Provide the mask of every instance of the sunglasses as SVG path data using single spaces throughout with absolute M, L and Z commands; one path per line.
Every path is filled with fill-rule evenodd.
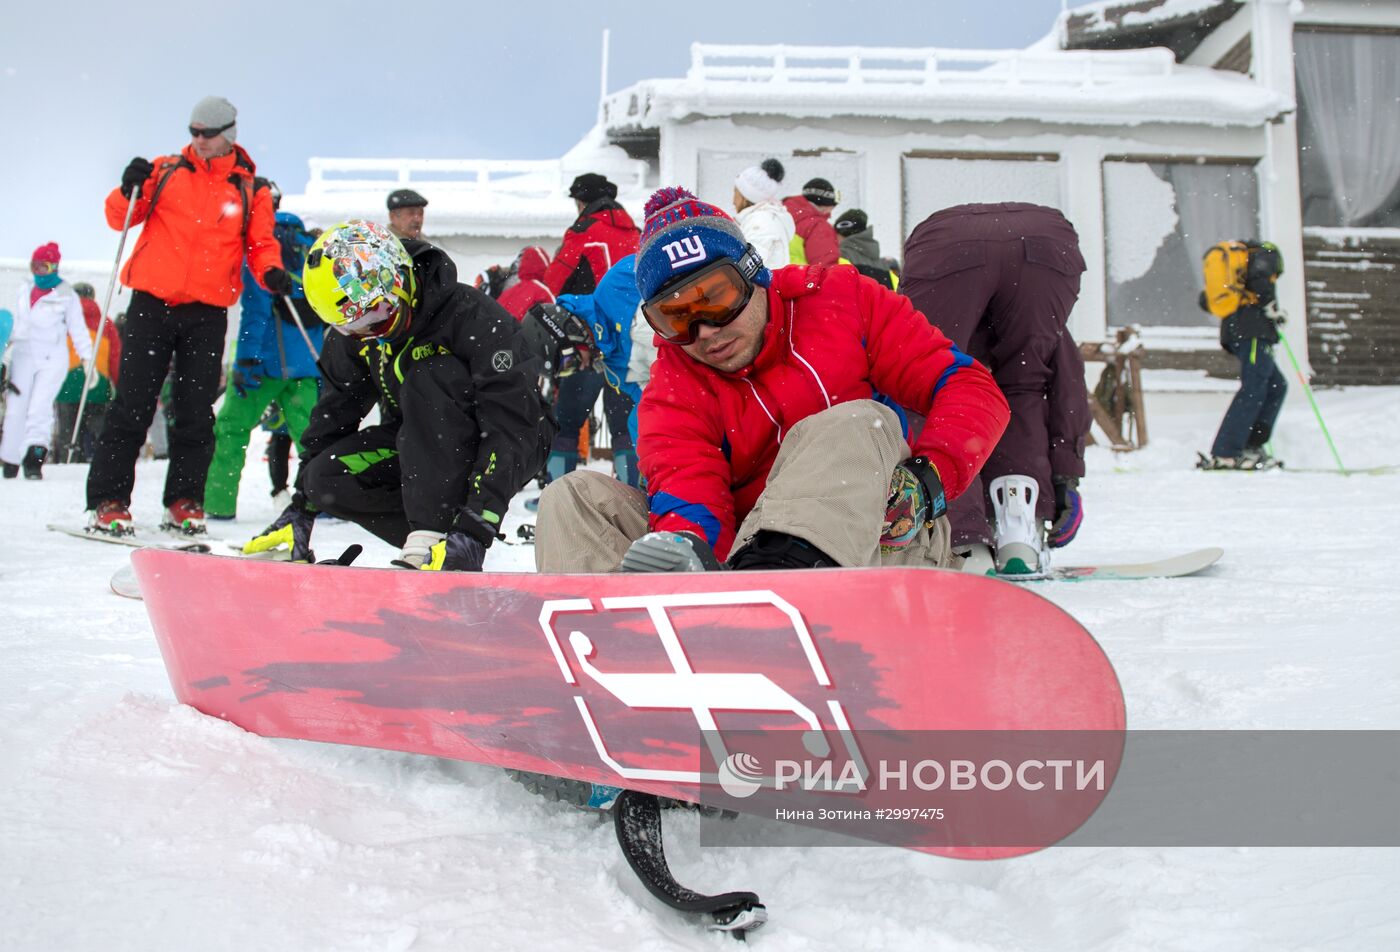
M 751 248 L 747 248 L 738 265 L 729 259 L 723 258 L 692 273 L 679 283 L 667 287 L 642 304 L 642 312 L 648 323 L 663 341 L 684 345 L 694 343 L 701 325 L 721 327 L 734 321 L 748 304 L 753 292 L 752 278 L 762 266 Z
M 231 122 L 219 128 L 206 128 L 202 129 L 193 127 L 189 127 L 189 132 L 192 138 L 200 138 L 211 139 L 220 135 L 235 125 L 235 122 Z
M 32 261 L 30 267 L 32 273 L 39 276 L 55 273 L 58 269 L 58 264 L 47 261 Z

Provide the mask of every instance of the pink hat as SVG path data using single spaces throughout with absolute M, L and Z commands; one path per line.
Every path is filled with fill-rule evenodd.
M 56 265 L 61 261 L 61 256 L 58 244 L 55 242 L 50 242 L 35 249 L 31 257 L 31 261 L 45 262 Z

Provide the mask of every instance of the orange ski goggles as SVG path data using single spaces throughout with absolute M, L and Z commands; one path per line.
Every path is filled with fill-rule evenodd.
M 736 319 L 748 304 L 755 285 L 731 259 L 722 258 L 688 275 L 678 283 L 666 287 L 642 304 L 642 312 L 651 327 L 664 341 L 682 345 L 694 343 L 698 335 L 700 324 L 721 327 Z M 746 253 L 744 263 L 749 259 L 751 255 Z

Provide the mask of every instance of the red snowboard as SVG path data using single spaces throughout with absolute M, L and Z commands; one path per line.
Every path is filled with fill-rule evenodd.
M 131 557 L 177 699 L 257 734 L 416 752 L 622 787 L 833 829 L 840 833 L 961 858 L 994 858 L 1030 852 L 1066 837 L 1089 817 L 1114 780 L 1122 750 L 1125 708 L 1116 676 L 1100 647 L 1072 617 L 1030 590 L 998 580 L 930 569 L 856 569 L 668 575 L 466 574 L 294 565 L 143 548 Z

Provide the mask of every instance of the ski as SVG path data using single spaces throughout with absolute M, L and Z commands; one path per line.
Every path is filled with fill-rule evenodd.
M 149 547 L 178 550 L 199 553 L 210 553 L 216 540 L 206 536 L 183 536 L 137 528 L 118 534 L 93 529 L 81 524 L 48 524 L 47 529 L 80 539 L 139 548 Z
M 713 930 L 726 932 L 741 940 L 767 921 L 767 910 L 754 892 L 736 891 L 713 895 L 701 894 L 680 884 L 672 873 L 665 855 L 660 804 L 656 796 L 623 789 L 612 806 L 616 835 L 624 856 L 630 867 L 651 894 L 666 905 L 680 912 L 709 917 L 708 927 Z

